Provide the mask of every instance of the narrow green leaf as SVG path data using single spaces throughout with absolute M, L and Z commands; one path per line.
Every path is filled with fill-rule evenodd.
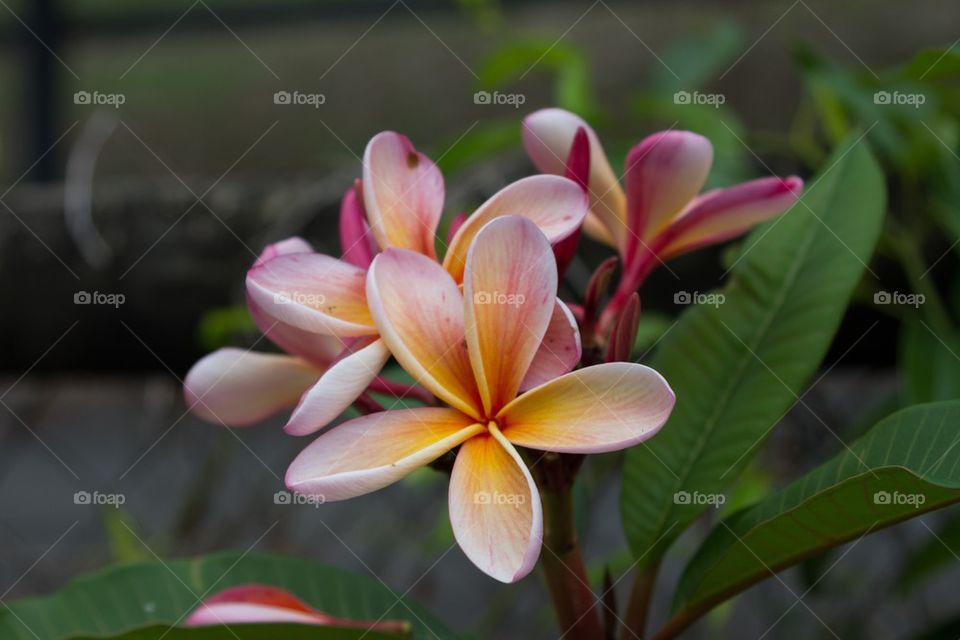
M 656 438 L 627 452 L 621 505 L 626 533 L 634 554 L 646 565 L 658 561 L 670 543 L 734 481 L 780 418 L 797 400 L 797 396 L 822 360 L 875 245 L 884 212 L 884 190 L 880 169 L 861 138 L 853 138 L 837 149 L 795 207 L 782 217 L 758 229 L 748 238 L 724 294 L 724 304 L 693 306 L 664 338 L 651 365 L 664 375 L 676 392 L 677 403 L 671 418 Z
M 863 437 L 822 466 L 759 503 L 718 524 L 689 563 L 678 586 L 674 607 L 680 613 L 702 612 L 751 585 L 820 552 L 904 520 L 960 501 L 960 400 L 909 407 L 881 421 Z
M 370 621 L 385 619 L 410 621 L 413 638 L 452 639 L 458 637 L 422 608 L 388 589 L 378 580 L 299 558 L 253 553 L 225 552 L 196 558 L 116 566 L 77 579 L 53 595 L 8 602 L 8 606 L 0 610 L 0 638 L 7 640 L 72 640 L 110 638 L 129 640 L 154 639 L 161 637 L 182 640 L 236 639 L 236 635 L 224 635 L 221 628 L 203 631 L 175 629 L 199 604 L 198 600 L 239 584 L 267 584 L 287 590 L 322 612 L 345 618 Z M 242 640 L 305 639 L 317 640 L 359 638 L 363 631 L 307 627 L 294 631 L 290 625 L 260 625 L 242 631 Z M 365 638 L 388 636 L 369 634 Z

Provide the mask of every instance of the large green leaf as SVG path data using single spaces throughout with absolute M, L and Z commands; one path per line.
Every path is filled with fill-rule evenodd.
M 696 306 L 685 312 L 677 326 L 665 336 L 651 365 L 664 375 L 675 391 L 678 400 L 671 418 L 656 438 L 627 452 L 622 499 L 623 518 L 630 546 L 645 565 L 655 562 L 669 545 L 743 469 L 771 429 L 796 400 L 798 394 L 822 360 L 875 245 L 883 217 L 885 196 L 880 169 L 860 137 L 839 147 L 797 205 L 782 218 L 758 229 L 749 237 L 724 293 L 724 304 Z M 686 505 L 675 499 L 680 491 L 692 497 Z
M 890 525 L 960 501 L 960 400 L 912 406 L 882 420 L 869 432 L 824 465 L 756 505 L 738 513 L 716 526 L 689 564 L 679 584 L 673 608 L 681 615 L 702 612 L 750 585 L 817 553 Z
M 234 635 L 220 628 L 194 629 L 170 628 L 181 624 L 188 613 L 197 607 L 199 598 L 204 598 L 232 586 L 249 583 L 267 584 L 286 589 L 319 610 L 335 616 L 361 620 L 409 620 L 414 638 L 452 639 L 458 637 L 419 606 L 401 598 L 377 580 L 299 558 L 272 555 L 225 552 L 196 558 L 113 567 L 75 580 L 53 595 L 10 602 L 9 607 L 0 609 L 0 638 L 7 640 L 80 640 L 105 638 L 131 640 L 164 638 L 175 640 L 236 640 L 238 634 L 243 640 L 306 639 L 320 640 L 360 638 L 365 631 L 284 625 L 231 626 Z M 369 633 L 366 638 L 388 637 Z
M 960 353 L 960 338 L 955 334 L 935 334 L 932 328 L 920 321 L 914 321 L 902 324 L 899 351 L 899 359 L 904 380 L 904 389 L 905 403 L 910 404 L 952 399 L 960 397 L 960 361 L 955 354 Z

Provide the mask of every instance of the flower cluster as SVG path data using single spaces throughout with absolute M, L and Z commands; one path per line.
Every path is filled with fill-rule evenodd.
M 373 492 L 446 455 L 454 459 L 450 472 L 449 513 L 457 543 L 477 566 L 496 579 L 510 583 L 530 573 L 539 555 L 543 532 L 541 501 L 533 470 L 546 454 L 588 454 L 625 449 L 654 435 L 669 417 L 675 398 L 667 382 L 654 369 L 629 361 L 640 310 L 636 290 L 658 263 L 703 245 L 726 240 L 785 210 L 800 193 L 800 179 L 769 178 L 699 195 L 711 163 L 712 150 L 706 139 L 689 132 L 664 132 L 643 140 L 627 157 L 626 192 L 619 185 L 593 131 L 575 115 L 555 109 L 536 112 L 524 121 L 524 146 L 542 173 L 505 186 L 472 214 L 455 222 L 445 244 L 436 236 L 444 205 L 444 181 L 438 167 L 403 136 L 389 131 L 373 137 L 364 154 L 362 176 L 344 194 L 340 217 L 341 258 L 318 253 L 297 237 L 267 247 L 247 274 L 247 302 L 256 324 L 286 355 L 223 348 L 196 363 L 185 381 L 186 402 L 200 417 L 234 427 L 250 425 L 295 403 L 284 430 L 293 435 L 315 434 L 354 404 L 366 414 L 323 431 L 291 464 L 285 477 L 289 490 L 329 502 Z M 623 266 L 619 284 L 607 303 L 601 305 L 612 268 L 602 265 L 579 307 L 558 299 L 558 277 L 575 252 L 581 229 L 615 247 Z M 369 392 L 418 399 L 424 407 L 383 410 Z M 380 375 L 391 356 L 417 383 L 403 386 Z M 587 357 L 581 343 L 581 329 L 592 344 L 606 347 L 606 358 Z

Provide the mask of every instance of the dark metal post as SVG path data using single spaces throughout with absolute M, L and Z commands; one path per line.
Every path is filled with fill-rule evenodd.
M 27 29 L 22 29 L 27 61 L 23 73 L 24 99 L 22 103 L 24 107 L 23 122 L 27 123 L 24 133 L 25 155 L 22 159 L 22 171 L 28 168 L 49 150 L 57 138 L 58 102 L 60 95 L 58 90 L 59 62 L 50 50 L 61 56 L 63 39 L 62 22 L 57 0 L 32 0 L 25 5 L 29 8 L 24 19 L 34 33 L 30 34 Z M 55 149 L 42 158 L 31 171 L 29 179 L 41 181 L 53 180 L 62 172 L 58 154 Z

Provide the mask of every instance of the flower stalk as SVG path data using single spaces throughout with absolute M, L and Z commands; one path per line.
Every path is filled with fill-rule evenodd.
M 605 637 L 603 632 L 597 598 L 590 586 L 575 526 L 573 496 L 573 478 L 582 461 L 582 455 L 547 454 L 536 467 L 540 486 L 544 518 L 544 551 L 540 559 L 561 632 L 565 638 L 573 640 L 599 638 Z

